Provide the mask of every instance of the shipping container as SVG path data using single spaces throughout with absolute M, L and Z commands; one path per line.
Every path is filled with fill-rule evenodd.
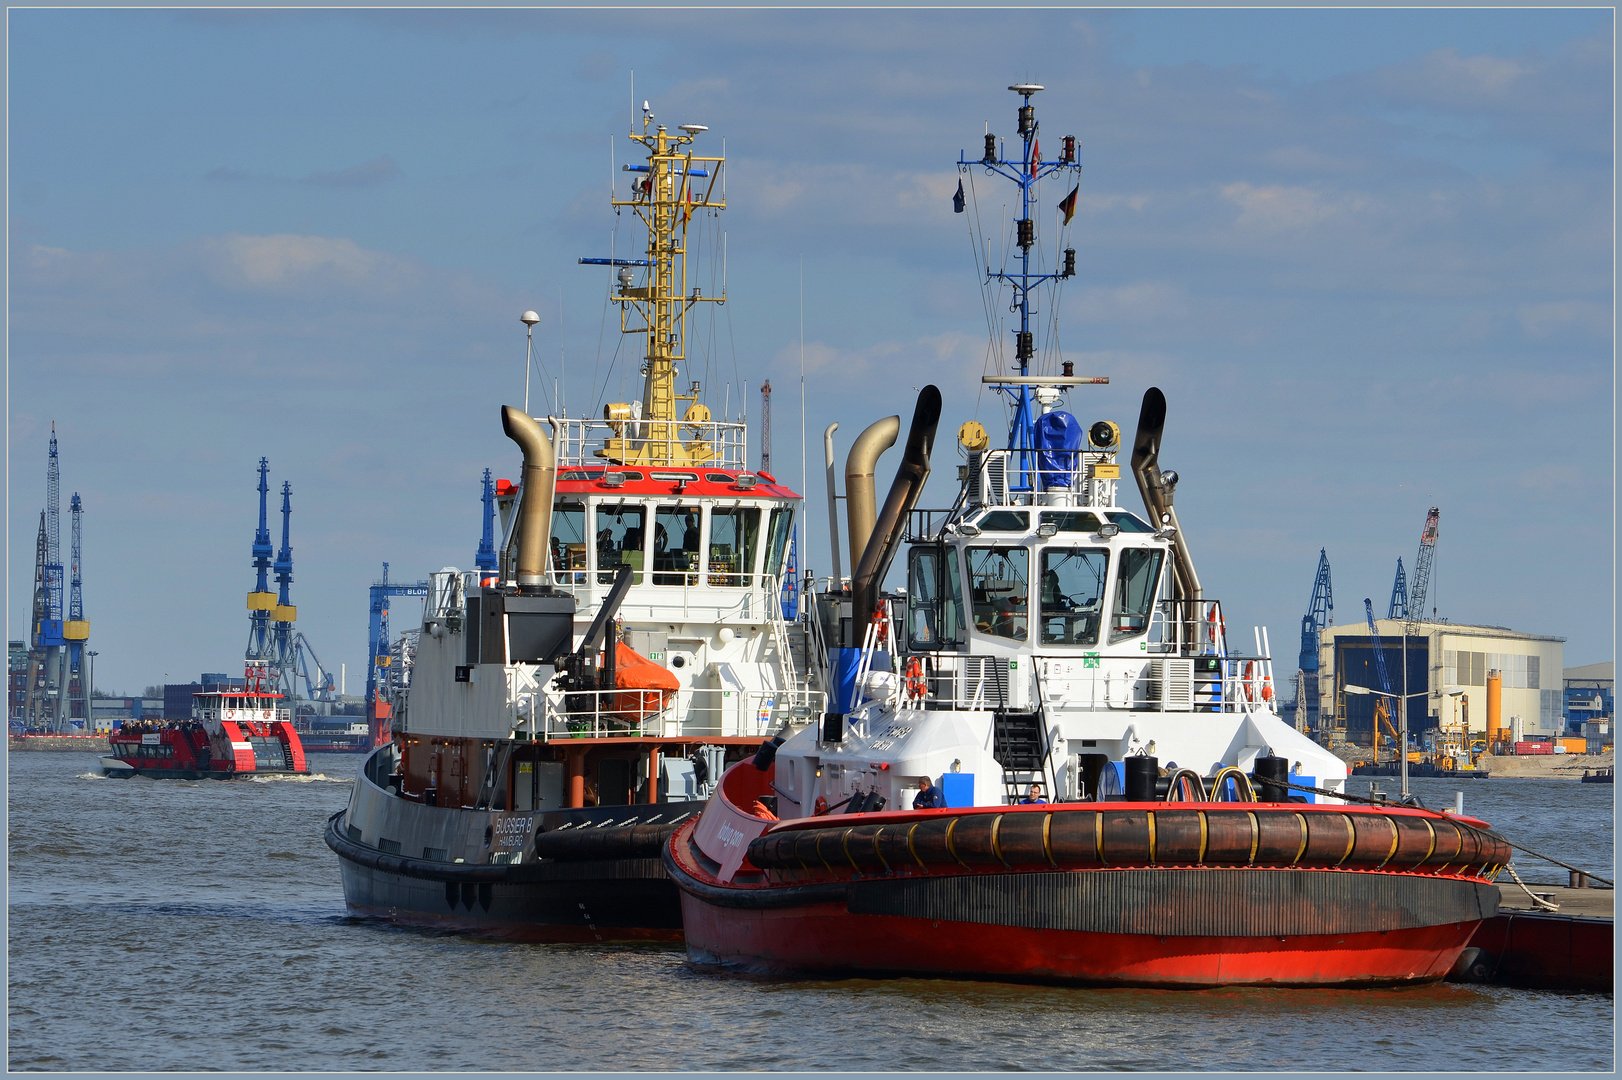
M 1553 744 L 1549 742 L 1533 742 L 1523 741 L 1515 743 L 1515 752 L 1516 756 L 1533 755 L 1548 755 L 1554 752 Z

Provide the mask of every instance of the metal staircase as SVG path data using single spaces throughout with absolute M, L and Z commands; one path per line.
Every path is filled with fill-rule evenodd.
M 999 709 L 993 713 L 993 754 L 1003 769 L 1006 803 L 1012 805 L 1020 802 L 1029 783 L 1043 784 L 1046 799 L 1051 801 L 1055 793 L 1047 765 L 1049 754 L 1044 713 L 1040 711 L 1018 711 Z

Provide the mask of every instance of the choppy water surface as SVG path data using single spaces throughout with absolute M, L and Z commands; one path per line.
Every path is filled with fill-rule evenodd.
M 1083 1070 L 1608 1070 L 1613 1068 L 1613 998 L 1446 985 L 1399 991 L 1207 991 L 1093 990 L 932 980 L 801 981 L 744 977 L 689 964 L 677 946 L 518 946 L 389 927 L 346 915 L 336 861 L 320 839 L 325 818 L 345 803 L 356 757 L 314 755 L 315 779 L 257 782 L 104 780 L 90 754 L 18 753 L 9 760 L 9 1060 L 11 1069 L 437 1070 L 554 1069 Z M 1488 819 L 1515 841 L 1602 872 L 1612 864 L 1612 787 L 1543 780 L 1419 781 L 1413 785 L 1432 808 L 1451 804 L 1455 787 L 1466 791 L 1466 809 Z M 1555 882 L 1557 873 L 1522 860 L 1523 878 Z

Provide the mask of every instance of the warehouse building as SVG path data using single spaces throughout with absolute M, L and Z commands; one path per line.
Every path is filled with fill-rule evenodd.
M 1558 736 L 1564 733 L 1563 638 L 1525 633 L 1502 627 L 1422 622 L 1406 640 L 1406 685 L 1404 689 L 1404 620 L 1384 619 L 1375 622 L 1393 694 L 1407 694 L 1407 723 L 1417 745 L 1425 745 L 1425 732 L 1443 722 L 1467 722 L 1472 734 L 1486 734 L 1486 678 L 1488 671 L 1501 671 L 1502 724 L 1507 730 L 1515 720 L 1523 736 Z M 1320 725 L 1314 736 L 1326 746 L 1344 742 L 1372 746 L 1376 695 L 1347 692 L 1345 686 L 1382 691 L 1375 649 L 1366 623 L 1328 627 L 1320 635 Z M 1390 701 L 1393 726 L 1400 726 L 1394 700 Z

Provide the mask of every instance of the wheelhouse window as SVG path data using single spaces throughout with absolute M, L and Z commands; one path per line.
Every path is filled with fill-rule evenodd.
M 983 514 L 974 524 L 982 531 L 1025 532 L 1029 531 L 1029 515 L 1028 511 L 994 510 Z
M 585 530 L 585 509 L 583 503 L 560 501 L 554 505 L 550 540 L 552 568 L 557 574 L 557 580 L 567 584 L 584 584 L 588 553 Z
M 671 505 L 657 507 L 653 540 L 653 585 L 696 585 L 698 581 L 701 537 L 702 507 L 698 505 Z
M 1155 531 L 1151 525 L 1130 512 L 1124 511 L 1115 511 L 1108 514 L 1111 523 L 1116 524 L 1123 533 L 1151 533 Z
M 605 504 L 599 503 L 596 512 L 597 580 L 599 584 L 612 584 L 621 566 L 633 568 L 632 584 L 642 584 L 645 555 L 645 508 L 636 504 Z
M 710 585 L 732 587 L 747 586 L 752 583 L 760 531 L 761 509 L 754 507 L 717 507 L 711 511 L 707 567 L 707 580 Z
M 1027 639 L 1028 606 L 1029 550 L 1022 546 L 968 547 L 969 581 L 975 627 L 977 632 L 1018 641 Z
M 908 626 L 909 643 L 912 648 L 926 650 L 955 648 L 965 639 L 959 554 L 956 548 L 918 547 L 909 553 Z
M 1044 511 L 1039 514 L 1039 525 L 1052 525 L 1057 532 L 1073 532 L 1096 533 L 1102 525 L 1095 514 L 1084 511 Z
M 773 509 L 768 530 L 766 573 L 781 577 L 786 571 L 785 563 L 786 549 L 789 541 L 793 523 L 793 509 L 784 507 Z
M 1041 554 L 1040 617 L 1042 643 L 1093 646 L 1098 643 L 1109 555 L 1106 549 L 1062 548 L 1047 548 Z
M 1159 590 L 1160 574 L 1164 553 L 1161 549 L 1139 548 L 1122 549 L 1115 593 L 1115 600 L 1111 621 L 1110 641 L 1114 642 L 1143 634 L 1147 631 L 1154 603 Z

